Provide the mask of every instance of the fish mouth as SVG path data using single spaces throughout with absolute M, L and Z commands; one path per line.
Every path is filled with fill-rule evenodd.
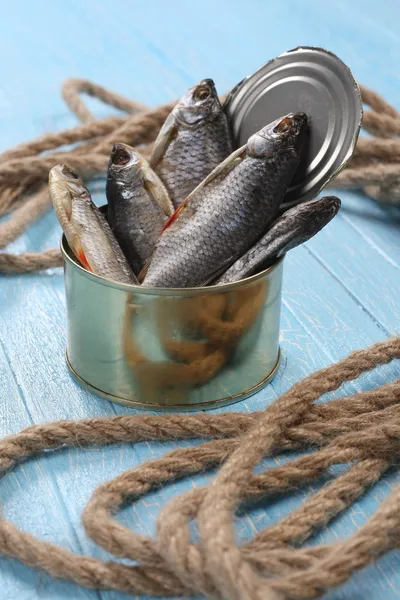
M 292 118 L 293 118 L 301 122 L 306 123 L 308 122 L 308 117 L 306 113 L 302 112 L 298 112 L 294 113 L 291 113 Z
M 82 181 L 78 176 L 71 168 L 64 164 L 55 165 L 50 171 L 49 176 L 49 184 L 53 189 L 55 194 L 59 193 L 63 199 L 63 203 L 65 203 L 65 211 L 70 213 L 72 209 L 72 197 L 81 197 L 88 193 Z
M 177 104 L 174 110 L 175 118 L 179 125 L 190 128 L 198 126 L 204 122 L 211 119 L 222 110 L 215 85 L 213 79 L 203 79 L 197 84 L 188 89 Z
M 307 140 L 308 126 L 308 118 L 305 113 L 299 112 L 297 113 L 290 113 L 277 119 L 254 134 L 247 140 L 247 150 L 250 156 L 261 158 L 271 156 L 283 150 L 290 148 L 294 148 L 301 153 Z
M 57 165 L 51 169 L 49 175 L 49 183 L 54 189 L 58 189 L 63 193 L 75 197 L 80 197 L 87 194 L 87 190 L 81 179 L 66 165 Z
M 306 114 L 302 112 L 297 113 L 290 113 L 283 117 L 277 120 L 277 122 L 273 129 L 274 132 L 279 134 L 289 132 L 291 129 L 295 134 L 297 129 L 299 131 L 308 124 L 308 118 Z
M 61 171 L 63 175 L 70 179 L 75 180 L 79 180 L 79 178 L 77 174 L 67 165 L 65 165 L 65 164 L 61 166 Z
M 292 115 L 292 119 L 296 122 L 297 126 L 297 132 L 293 133 L 296 138 L 295 144 L 295 148 L 301 153 L 307 145 L 309 138 L 310 131 L 309 126 L 309 120 L 305 112 L 299 112 Z
M 299 112 L 295 113 L 291 113 L 291 118 L 294 120 L 297 125 L 299 129 L 299 133 L 300 133 L 307 128 L 309 124 L 309 120 L 307 114 L 303 112 Z
M 215 85 L 213 79 L 203 79 L 200 83 L 195 86 L 193 92 L 193 101 L 196 103 L 204 103 L 217 97 L 217 93 Z
M 49 182 L 53 182 L 71 180 L 75 182 L 80 179 L 77 174 L 65 164 L 58 164 L 51 169 L 49 173 Z
M 117 167 L 124 167 L 128 165 L 134 158 L 133 149 L 129 146 L 125 144 L 120 143 L 116 143 L 113 147 L 110 156 L 110 160 L 112 164 Z
M 309 134 L 309 119 L 305 112 L 294 112 L 286 115 L 278 120 L 273 128 L 274 134 L 286 136 L 287 138 L 287 144 L 292 146 L 301 151 L 305 145 Z
M 213 79 L 209 78 L 205 78 L 207 79 L 203 79 L 198 85 L 202 86 L 205 85 L 209 86 L 213 88 L 215 88 L 215 84 Z

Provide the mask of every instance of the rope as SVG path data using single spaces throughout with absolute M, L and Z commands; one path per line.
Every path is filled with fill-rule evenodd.
M 226 295 L 218 294 L 208 297 L 191 297 L 170 303 L 167 298 L 160 298 L 156 306 L 156 323 L 158 339 L 172 360 L 166 361 L 153 361 L 143 355 L 135 338 L 133 324 L 136 312 L 135 306 L 128 300 L 125 311 L 123 332 L 124 338 L 123 343 L 126 362 L 133 372 L 140 387 L 141 395 L 156 403 L 165 405 L 165 391 L 168 390 L 168 403 L 176 405 L 188 403 L 187 390 L 207 382 L 214 378 L 226 364 L 237 346 L 238 342 L 248 331 L 260 315 L 265 306 L 265 301 L 272 302 L 274 299 L 267 296 L 267 282 L 262 281 L 236 291 L 228 299 Z M 174 326 L 176 314 L 185 316 L 185 328 L 200 341 L 177 340 Z
M 150 440 L 177 440 L 203 438 L 209 440 L 195 446 L 176 450 L 121 474 L 95 491 L 83 514 L 85 530 L 95 542 L 114 555 L 137 561 L 131 565 L 80 556 L 21 531 L 4 518 L 0 518 L 0 552 L 59 578 L 70 580 L 89 588 L 119 590 L 133 595 L 184 596 L 196 594 L 229 600 L 280 600 L 317 598 L 327 590 L 344 582 L 355 572 L 400 544 L 400 486 L 383 502 L 373 517 L 350 538 L 330 545 L 300 547 L 316 531 L 342 512 L 380 478 L 400 456 L 400 379 L 375 389 L 322 403 L 316 403 L 322 396 L 378 366 L 400 358 L 400 336 L 353 353 L 340 362 L 313 374 L 295 385 L 265 410 L 250 414 L 237 413 L 151 416 L 144 415 L 57 422 L 34 426 L 0 440 L 0 472 L 4 473 L 23 461 L 40 453 L 74 447 L 82 449 L 97 445 L 125 442 L 130 444 Z M 239 547 L 234 537 L 234 514 L 239 506 L 294 490 L 326 475 L 334 464 L 347 465 L 347 469 L 305 500 L 302 506 L 271 527 L 258 532 L 252 540 Z M 153 539 L 135 533 L 117 522 L 114 516 L 123 506 L 168 483 L 216 467 L 220 469 L 211 483 L 176 497 L 161 511 L 157 523 L 157 536 Z M 308 453 L 259 474 L 253 472 L 261 458 L 296 449 L 308 449 Z M 189 526 L 194 518 L 199 522 L 200 543 L 192 542 Z
M 30 142 L 16 146 L 0 155 L 0 216 L 11 213 L 10 219 L 0 226 L 0 249 L 4 247 L 24 232 L 50 205 L 43 200 L 49 171 L 55 165 L 64 161 L 86 181 L 97 175 L 105 173 L 113 142 L 122 142 L 138 147 L 147 156 L 160 128 L 174 105 L 171 103 L 151 109 L 141 104 L 125 98 L 87 80 L 69 79 L 63 84 L 62 95 L 68 106 L 83 124 L 57 133 L 48 133 Z M 363 102 L 371 108 L 364 113 L 363 129 L 375 137 L 359 139 L 354 156 L 347 167 L 332 181 L 336 188 L 360 189 L 380 202 L 390 204 L 400 204 L 400 143 L 397 138 L 400 134 L 400 113 L 375 92 L 361 86 Z M 0 272 L 28 272 L 42 270 L 62 264 L 60 250 L 53 250 L 44 252 L 15 255 L 0 252 Z M 127 113 L 127 116 L 117 116 L 96 120 L 81 98 L 80 94 L 96 97 L 105 103 Z
M 175 450 L 160 459 L 140 465 L 98 488 L 83 513 L 84 526 L 93 540 L 114 555 L 138 561 L 134 566 L 79 556 L 18 530 L 13 524 L 0 517 L 0 552 L 59 578 L 67 579 L 89 588 L 118 590 L 129 593 L 169 596 L 196 594 L 229 599 L 254 599 L 317 598 L 329 588 L 344 582 L 356 571 L 398 545 L 400 522 L 400 487 L 383 502 L 374 516 L 351 538 L 334 544 L 303 548 L 299 546 L 364 493 L 400 455 L 400 380 L 376 389 L 316 405 L 318 398 L 381 364 L 400 358 L 400 337 L 354 353 L 337 364 L 316 373 L 294 386 L 264 411 L 251 414 L 138 416 L 58 422 L 29 428 L 0 442 L 0 470 L 3 474 L 17 464 L 44 451 L 111 443 L 204 438 L 211 440 L 193 447 Z M 63 87 L 63 98 L 83 124 L 68 130 L 48 134 L 0 154 L 0 214 L 12 215 L 0 225 L 0 249 L 8 246 L 51 206 L 46 182 L 50 167 L 64 160 L 86 180 L 105 171 L 112 144 L 118 141 L 137 146 L 146 154 L 174 104 L 149 109 L 85 80 L 68 80 Z M 400 115 L 375 92 L 362 87 L 363 102 L 371 107 L 364 115 L 363 128 L 375 137 L 359 140 L 351 164 L 335 178 L 334 186 L 360 189 L 382 202 L 400 204 Z M 214 306 L 204 306 L 204 319 L 196 306 L 194 326 L 207 342 L 177 343 L 166 329 L 161 340 L 170 356 L 179 362 L 179 377 L 189 385 L 206 380 L 225 364 L 233 341 L 251 326 L 264 300 L 265 289 L 241 302 L 230 311 L 216 297 Z M 234 514 L 239 505 L 293 490 L 323 476 L 334 464 L 350 464 L 345 472 L 329 482 L 278 524 L 258 533 L 250 542 L 238 547 L 234 535 Z M 136 534 L 116 522 L 114 515 L 124 505 L 171 481 L 220 466 L 213 483 L 178 496 L 160 513 L 155 540 Z M 0 271 L 21 273 L 41 270 L 63 264 L 58 249 L 18 255 L 0 253 Z M 126 357 L 132 369 L 141 371 L 143 384 L 171 380 L 171 364 L 149 364 L 128 336 L 125 342 Z M 254 467 L 263 457 L 303 448 L 314 451 L 255 476 Z M 79 96 L 84 92 L 128 114 L 96 121 Z M 198 521 L 201 540 L 196 546 L 191 539 L 189 525 L 194 518 Z M 126 319 L 134 319 L 134 311 L 127 310 Z

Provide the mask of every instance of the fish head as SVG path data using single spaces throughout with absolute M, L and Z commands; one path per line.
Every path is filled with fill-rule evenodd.
M 257 158 L 264 158 L 269 157 L 284 149 L 292 149 L 300 153 L 305 140 L 307 129 L 307 117 L 305 113 L 290 113 L 272 122 L 250 137 L 247 143 L 247 147 L 249 155 Z
M 213 79 L 205 79 L 187 90 L 178 103 L 174 110 L 174 114 L 177 121 L 183 126 L 188 128 L 197 126 L 212 120 L 223 112 L 223 111 Z
M 83 182 L 74 171 L 64 164 L 60 164 L 51 169 L 49 175 L 49 186 L 55 210 L 59 216 L 68 221 L 71 219 L 73 202 L 78 201 L 84 201 L 89 198 L 87 189 Z
M 113 147 L 110 156 L 107 174 L 107 179 L 123 186 L 133 186 L 142 176 L 143 160 L 137 151 L 129 145 L 121 143 L 116 143 Z

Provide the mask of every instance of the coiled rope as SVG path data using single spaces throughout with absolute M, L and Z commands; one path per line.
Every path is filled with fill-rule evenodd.
M 58 422 L 33 426 L 0 441 L 0 472 L 4 473 L 26 459 L 44 451 L 125 442 L 205 438 L 211 440 L 196 446 L 177 450 L 125 472 L 96 490 L 82 515 L 85 529 L 95 542 L 116 556 L 135 560 L 134 565 L 79 556 L 21 531 L 4 518 L 0 518 L 0 552 L 57 577 L 70 580 L 89 588 L 118 590 L 131 594 L 170 596 L 196 594 L 229 600 L 316 599 L 328 589 L 344 582 L 355 572 L 400 544 L 400 486 L 383 502 L 373 517 L 350 538 L 330 545 L 300 547 L 311 535 L 345 509 L 385 472 L 400 455 L 400 380 L 371 390 L 324 403 L 315 403 L 320 397 L 378 366 L 400 358 L 400 336 L 351 354 L 340 362 L 315 373 L 298 383 L 263 411 L 247 415 L 238 413 L 152 416 L 145 415 Z M 329 482 L 279 523 L 259 532 L 250 542 L 239 547 L 234 536 L 234 514 L 239 505 L 296 489 L 322 476 L 335 464 L 347 465 L 347 470 Z M 120 507 L 171 481 L 219 466 L 216 477 L 209 485 L 192 490 L 174 498 L 159 515 L 156 538 L 151 539 L 135 533 L 117 522 L 113 517 Z M 255 475 L 254 468 L 263 457 L 306 447 L 310 453 Z M 199 522 L 200 544 L 192 542 L 189 525 L 194 518 Z

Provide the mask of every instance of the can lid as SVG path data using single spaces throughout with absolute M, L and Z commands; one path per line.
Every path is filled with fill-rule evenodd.
M 254 73 L 243 80 L 231 91 L 225 103 L 224 107 L 231 124 L 234 140 L 237 147 L 245 144 L 250 136 L 272 121 L 291 112 L 305 112 L 309 120 L 309 138 L 299 168 L 282 204 L 284 210 L 296 204 L 316 197 L 321 190 L 347 163 L 353 154 L 360 130 L 363 112 L 360 90 L 350 70 L 339 58 L 329 51 L 315 47 L 298 47 L 283 54 L 267 63 Z

